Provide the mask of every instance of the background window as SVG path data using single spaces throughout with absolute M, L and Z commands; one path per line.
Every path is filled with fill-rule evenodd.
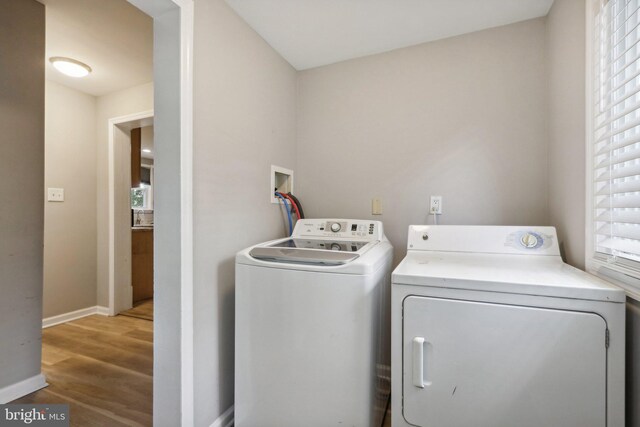
M 588 134 L 589 187 L 588 196 L 588 254 L 587 267 L 591 270 L 628 282 L 626 289 L 636 295 L 640 288 L 636 279 L 640 276 L 640 16 L 640 0 L 610 0 L 595 2 L 588 24 L 591 30 L 590 47 L 591 68 L 588 72 L 592 86 L 590 96 L 590 116 Z
M 150 191 L 151 189 L 149 185 L 143 184 L 140 187 L 131 189 L 131 209 L 151 209 L 150 202 Z

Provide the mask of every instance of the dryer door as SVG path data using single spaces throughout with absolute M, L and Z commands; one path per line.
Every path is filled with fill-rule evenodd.
M 439 427 L 530 427 L 551 426 L 574 427 L 604 427 L 606 423 L 606 323 L 602 317 L 589 313 L 412 296 L 405 299 L 403 307 L 403 416 L 408 423 L 418 426 Z

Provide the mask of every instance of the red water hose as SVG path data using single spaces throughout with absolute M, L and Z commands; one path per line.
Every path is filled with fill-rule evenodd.
M 297 205 L 293 199 L 292 198 L 292 197 L 287 194 L 279 192 L 276 194 L 278 194 L 285 198 L 290 202 L 293 207 L 296 214 L 298 220 L 301 219 L 301 216 Z

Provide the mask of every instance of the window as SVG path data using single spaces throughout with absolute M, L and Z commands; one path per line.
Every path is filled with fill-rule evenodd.
M 131 188 L 131 209 L 151 209 L 152 207 L 150 204 L 150 186 L 145 184 L 141 184 L 141 186 L 136 188 Z
M 640 278 L 640 11 L 640 0 L 597 0 L 590 11 L 588 27 L 591 31 L 589 38 L 590 52 L 587 75 L 591 86 L 588 97 L 590 115 L 588 122 L 588 199 L 587 269 L 627 282 L 626 289 L 631 293 L 640 292 L 640 286 L 635 278 Z
M 141 183 L 140 187 L 134 188 L 131 189 L 131 208 L 136 209 L 153 210 L 153 191 L 154 169 L 153 165 L 141 164 Z

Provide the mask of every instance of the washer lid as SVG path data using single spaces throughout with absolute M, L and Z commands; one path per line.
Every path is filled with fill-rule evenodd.
M 626 298 L 623 290 L 596 277 L 565 263 L 557 256 L 461 253 L 457 252 L 409 251 L 406 257 L 393 272 L 392 281 L 395 286 L 401 284 L 471 290 L 569 298 L 625 303 Z
M 301 249 L 282 247 L 256 247 L 250 250 L 249 255 L 253 258 L 266 261 L 289 263 L 296 263 L 316 265 L 341 265 L 352 261 L 360 256 L 356 253 L 352 252 L 308 249 Z
M 256 246 L 249 250 L 249 255 L 256 259 L 266 261 L 288 263 L 296 263 L 314 265 L 325 265 L 329 266 L 346 264 L 356 259 L 377 242 L 357 240 L 336 240 L 314 239 L 288 238 Z
M 306 239 L 295 247 L 291 247 L 290 238 L 280 239 L 259 244 L 245 249 L 236 254 L 236 264 L 287 270 L 309 271 L 329 273 L 367 275 L 374 273 L 385 264 L 390 270 L 392 247 L 384 235 L 382 241 L 335 240 L 317 239 Z M 323 243 L 326 248 L 327 243 L 340 244 L 326 249 L 313 249 Z

